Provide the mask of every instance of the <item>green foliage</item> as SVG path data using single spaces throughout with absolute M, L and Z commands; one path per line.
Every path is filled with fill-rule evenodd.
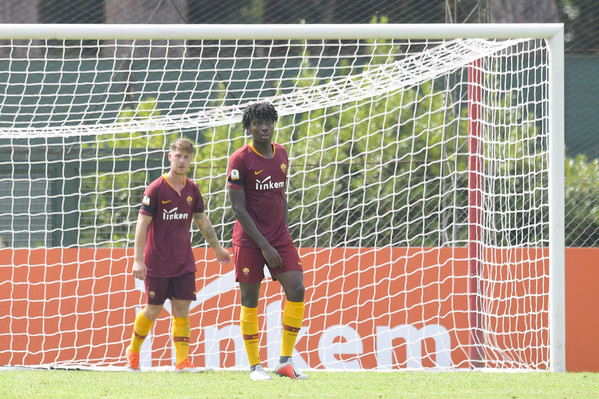
M 95 141 L 82 144 L 82 156 L 89 161 L 84 165 L 81 182 L 80 231 L 79 245 L 99 245 L 110 243 L 116 246 L 123 246 L 134 239 L 134 228 L 130 228 L 137 218 L 137 213 L 143 192 L 149 182 L 160 175 L 164 162 L 165 149 L 171 141 L 177 138 L 177 134 L 162 130 L 158 130 L 147 133 L 132 131 L 125 133 L 109 133 L 96 136 Z M 155 110 L 156 106 L 155 99 L 149 97 L 134 109 L 122 109 L 118 121 L 120 123 L 144 122 L 159 116 Z
M 313 111 L 303 121 L 296 118 L 294 127 L 280 130 L 279 135 L 293 151 L 289 192 L 292 221 L 303 220 L 296 227 L 302 245 L 308 246 L 319 245 L 378 246 L 398 243 L 398 238 L 422 230 L 423 218 L 407 216 L 429 214 L 436 205 L 422 200 L 431 191 L 438 192 L 441 187 L 421 184 L 428 178 L 440 175 L 442 166 L 453 161 L 440 154 L 457 145 L 459 140 L 449 141 L 445 148 L 438 144 L 446 133 L 444 129 L 423 130 L 421 125 L 435 126 L 438 114 L 428 113 L 430 106 L 427 100 L 427 91 L 408 90 L 402 95 L 392 95 L 371 103 L 366 101 Z M 413 152 L 413 148 L 425 148 L 429 146 L 429 156 L 442 160 L 438 165 L 418 167 L 423 155 Z M 413 190 L 401 190 L 402 187 L 413 187 Z M 430 102 L 440 101 L 432 95 Z M 421 114 L 424 118 L 411 118 Z M 428 220 L 428 230 L 432 227 Z M 404 225 L 409 219 L 411 224 Z M 298 139 L 292 141 L 292 135 Z
M 222 125 L 211 128 L 202 132 L 201 139 L 202 143 L 197 146 L 195 151 L 194 168 L 191 172 L 191 177 L 197 183 L 204 200 L 206 212 L 223 244 L 232 237 L 232 229 L 235 219 L 230 209 L 226 187 L 226 173 L 229 156 L 237 149 L 244 145 L 247 141 L 240 123 L 237 125 Z M 203 237 L 199 234 L 192 236 L 192 244 L 197 245 L 204 243 Z
M 574 158 L 567 158 L 565 166 L 566 187 L 565 200 L 565 212 L 567 216 L 566 225 L 566 245 L 572 247 L 599 247 L 599 159 L 590 160 L 584 155 L 579 155 Z
M 390 93 L 375 100 L 367 99 L 311 111 L 305 114 L 284 117 L 280 119 L 277 140 L 288 148 L 291 155 L 289 188 L 290 228 L 298 246 L 333 246 L 444 245 L 447 240 L 444 232 L 453 222 L 456 215 L 446 211 L 450 187 L 465 182 L 456 175 L 457 170 L 464 170 L 466 159 L 457 150 L 465 146 L 465 140 L 457 133 L 466 129 L 465 121 L 459 122 L 455 113 L 446 111 L 446 95 L 436 90 L 432 81 L 417 87 Z M 370 55 L 378 65 L 394 62 L 394 58 L 389 56 L 394 47 L 381 40 Z M 305 64 L 297 83 L 301 87 L 317 80 L 309 64 Z M 439 161 L 425 164 L 424 157 Z M 464 238 L 468 232 L 462 231 L 460 235 Z M 462 193 L 460 202 L 467 199 Z M 432 194 L 434 199 L 426 200 Z
M 286 147 L 290 155 L 289 182 L 290 228 L 298 246 L 464 246 L 468 237 L 468 133 L 466 107 L 457 105 L 437 85 L 446 83 L 438 80 L 388 93 L 377 98 L 366 98 L 292 115 L 281 115 L 274 140 Z M 547 237 L 547 162 L 544 143 L 530 109 L 515 105 L 513 88 L 502 87 L 488 98 L 489 103 L 502 106 L 488 107 L 486 118 L 501 127 L 495 137 L 487 138 L 483 153 L 485 179 L 483 204 L 485 208 L 485 224 L 495 236 L 491 245 L 545 245 Z M 99 136 L 97 141 L 84 146 L 99 161 L 94 172 L 83 175 L 81 244 L 101 244 L 108 241 L 121 246 L 132 239 L 139 201 L 144 188 L 162 171 L 165 148 L 179 134 L 156 130 L 146 135 L 136 132 Z M 230 240 L 234 220 L 225 190 L 227 161 L 230 155 L 248 141 L 239 123 L 217 126 L 197 132 L 195 158 L 190 176 L 200 187 L 208 214 L 223 242 Z M 567 223 L 567 245 L 599 245 L 599 211 L 596 204 L 598 181 L 597 162 L 580 157 L 567 163 L 566 213 L 573 216 Z M 120 122 L 146 121 L 157 116 L 154 99 L 147 99 L 134 110 L 122 110 Z M 318 67 L 311 67 L 307 45 L 301 71 L 296 80 L 297 90 L 324 83 L 317 75 Z M 381 40 L 370 55 L 380 64 L 395 62 L 389 55 L 391 44 Z M 346 67 L 335 77 L 352 79 Z M 203 238 L 198 234 L 193 236 L 194 245 L 203 244 Z M 581 228 L 589 233 L 578 237 Z M 497 227 L 502 227 L 499 233 L 492 232 Z

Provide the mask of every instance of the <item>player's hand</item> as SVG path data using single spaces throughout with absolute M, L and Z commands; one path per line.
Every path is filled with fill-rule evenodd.
M 143 261 L 139 261 L 135 260 L 133 264 L 133 270 L 132 272 L 134 277 L 141 280 L 145 280 L 147 273 L 147 267 Z
M 228 250 L 225 250 L 227 249 L 221 247 L 214 250 L 215 255 L 219 263 L 230 263 L 231 261 L 231 257 L 232 257 Z
M 270 246 L 265 247 L 261 249 L 263 255 L 269 267 L 275 268 L 279 268 L 283 266 L 282 258 L 276 249 L 269 245 Z

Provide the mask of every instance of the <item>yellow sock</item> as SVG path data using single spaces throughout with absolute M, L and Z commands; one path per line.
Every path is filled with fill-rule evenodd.
M 191 333 L 190 328 L 189 317 L 173 317 L 172 324 L 172 332 L 174 347 L 175 345 L 176 364 L 178 364 L 185 360 L 188 356 L 189 349 L 190 333 Z
M 302 324 L 304 311 L 304 302 L 294 302 L 286 301 L 283 312 L 282 321 L 282 330 L 281 356 L 291 357 L 293 349 L 294 348 L 297 336 Z
M 139 353 L 142 345 L 147 335 L 150 331 L 154 322 L 149 320 L 145 315 L 143 311 L 142 311 L 137 314 L 134 324 L 133 332 L 129 349 L 135 353 Z
M 243 340 L 250 366 L 260 364 L 259 347 L 259 338 L 258 315 L 258 308 L 249 308 L 241 305 L 240 324 Z

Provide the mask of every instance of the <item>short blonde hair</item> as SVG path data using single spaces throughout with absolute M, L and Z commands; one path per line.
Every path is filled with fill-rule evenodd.
M 193 145 L 191 141 L 187 139 L 177 139 L 170 144 L 170 152 L 174 152 L 178 149 L 185 152 L 192 153 L 193 153 Z

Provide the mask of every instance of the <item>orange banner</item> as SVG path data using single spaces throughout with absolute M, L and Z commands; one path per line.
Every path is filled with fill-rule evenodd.
M 305 271 L 306 309 L 304 324 L 298 338 L 294 357 L 299 368 L 358 369 L 388 369 L 434 367 L 468 367 L 468 310 L 467 291 L 468 273 L 466 248 L 305 248 L 300 250 Z M 136 312 L 144 306 L 143 283 L 135 280 L 130 273 L 132 253 L 122 249 L 73 248 L 69 249 L 0 249 L 0 365 L 124 365 L 124 352 L 129 340 Z M 515 367 L 533 363 L 544 369 L 548 360 L 547 278 L 533 279 L 535 275 L 546 276 L 547 260 L 545 251 L 520 249 L 486 254 L 488 259 L 510 259 L 509 266 L 483 268 L 482 287 L 490 347 L 485 359 L 488 366 Z M 239 329 L 238 289 L 230 266 L 204 260 L 211 253 L 198 248 L 197 300 L 193 302 L 191 315 L 192 333 L 190 353 L 196 365 L 209 367 L 246 367 L 247 363 Z M 594 286 L 599 277 L 599 249 L 568 248 L 566 253 L 567 333 L 567 369 L 575 371 L 599 371 L 597 348 L 594 344 L 599 318 L 595 303 L 599 303 L 599 292 Z M 267 279 L 263 285 L 261 303 L 262 358 L 270 368 L 278 357 L 280 341 L 280 313 L 284 300 L 279 284 Z M 142 350 L 142 366 L 163 366 L 173 364 L 168 303 Z M 501 280 L 519 282 L 510 285 Z

